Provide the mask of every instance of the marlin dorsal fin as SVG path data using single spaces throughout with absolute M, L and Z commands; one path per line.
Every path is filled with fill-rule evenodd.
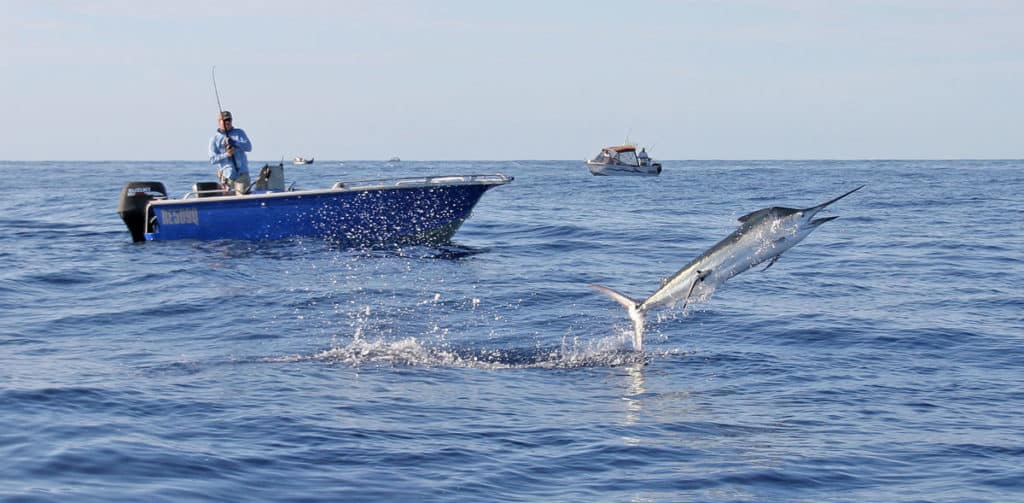
M 738 219 L 739 222 L 745 223 L 756 218 L 762 217 L 770 211 L 770 208 L 761 208 L 763 209 L 756 210 L 740 217 Z
M 799 209 L 783 207 L 771 207 L 767 208 L 763 208 L 747 214 L 738 218 L 739 221 L 743 223 L 772 215 L 776 217 L 783 217 L 802 211 Z

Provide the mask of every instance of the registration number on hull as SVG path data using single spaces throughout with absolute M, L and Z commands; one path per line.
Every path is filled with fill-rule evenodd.
M 178 209 L 166 209 L 162 211 L 162 216 L 161 223 L 164 225 L 179 225 L 186 224 L 199 225 L 198 211 L 195 208 L 182 208 Z

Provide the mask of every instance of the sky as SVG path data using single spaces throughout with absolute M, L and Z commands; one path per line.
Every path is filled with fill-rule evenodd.
M 173 2 L 0 0 L 0 160 L 205 160 L 218 109 L 213 83 L 213 67 L 221 102 L 254 142 L 251 160 L 275 160 L 297 156 L 345 160 L 565 160 L 591 158 L 603 146 L 629 142 L 647 147 L 655 159 L 1024 159 L 1024 2 L 985 0 L 740 0 L 728 1 L 479 0 L 267 1 L 221 2 L 178 0 Z

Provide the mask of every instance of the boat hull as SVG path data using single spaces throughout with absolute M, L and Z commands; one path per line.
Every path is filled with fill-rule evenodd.
M 650 165 L 638 166 L 619 164 L 613 164 L 587 161 L 587 165 L 590 172 L 596 176 L 636 175 L 647 176 L 659 176 L 663 168 L 660 163 L 655 163 Z
M 298 237 L 322 238 L 347 246 L 370 246 L 386 244 L 442 244 L 449 241 L 487 190 L 512 179 L 496 174 L 501 178 L 474 182 L 465 180 L 472 177 L 448 177 L 458 179 L 457 183 L 445 183 L 443 178 L 418 181 L 412 183 L 365 187 L 339 187 L 326 190 L 301 191 L 235 196 L 151 201 L 147 212 L 149 224 L 144 239 L 151 241 L 191 239 L 196 240 L 271 240 Z

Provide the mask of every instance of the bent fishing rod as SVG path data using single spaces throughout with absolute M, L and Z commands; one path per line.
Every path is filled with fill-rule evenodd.
M 223 119 L 223 110 L 219 96 L 219 91 L 217 87 L 215 71 L 215 64 L 211 69 L 212 79 L 220 118 Z M 231 143 L 231 139 L 225 127 L 224 135 L 225 135 L 226 150 L 234 149 Z M 232 151 L 231 159 L 235 172 L 237 172 L 238 168 L 236 160 Z

